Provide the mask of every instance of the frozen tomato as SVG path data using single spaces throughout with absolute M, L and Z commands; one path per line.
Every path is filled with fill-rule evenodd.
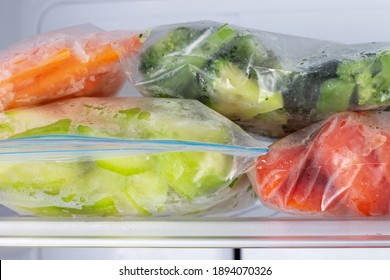
M 341 203 L 347 208 L 349 213 L 353 215 L 376 216 L 389 214 L 390 190 L 389 185 L 385 176 L 383 162 L 383 154 L 388 152 L 387 137 L 383 134 L 381 130 L 366 124 L 366 114 L 342 114 L 331 118 L 326 124 L 316 138 L 312 145 L 313 162 L 317 165 L 322 167 L 324 174 L 327 178 L 327 185 L 333 185 L 332 192 L 327 193 L 327 197 L 342 197 Z

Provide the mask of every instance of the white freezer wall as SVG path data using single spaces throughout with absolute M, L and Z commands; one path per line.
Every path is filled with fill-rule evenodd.
M 156 25 L 207 19 L 235 24 L 246 27 L 294 35 L 351 43 L 378 41 L 390 41 L 390 23 L 388 19 L 390 14 L 390 1 L 382 0 L 363 1 L 359 0 L 342 1 L 338 0 L 317 1 L 303 0 L 293 1 L 283 0 L 227 0 L 223 1 L 209 0 L 148 0 L 110 1 L 88 0 L 73 1 L 59 0 L 0 0 L 0 49 L 25 37 L 59 28 L 89 22 L 108 30 L 119 29 L 132 29 L 143 30 Z M 149 258 L 214 259 L 231 258 L 231 250 L 221 249 L 92 249 L 0 248 L 0 258 L 23 259 L 35 258 L 52 259 L 86 259 L 90 258 L 131 259 Z M 243 249 L 242 256 L 247 259 L 285 259 L 368 258 L 390 258 L 390 249 Z
M 39 33 L 66 26 L 90 22 L 107 29 L 145 29 L 156 25 L 207 19 L 230 23 L 264 30 L 349 43 L 390 40 L 390 21 L 388 20 L 390 8 L 390 1 L 382 0 L 350 0 L 346 1 L 334 0 L 321 1 L 299 0 L 294 1 L 282 0 L 195 0 L 130 0 L 126 1 L 78 0 L 0 0 L 0 47 L 3 47 L 19 39 Z

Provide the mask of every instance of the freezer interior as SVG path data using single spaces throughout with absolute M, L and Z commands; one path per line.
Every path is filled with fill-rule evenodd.
M 355 257 L 380 258 L 390 254 L 390 224 L 387 218 L 317 218 L 292 216 L 271 210 L 257 202 L 253 207 L 240 211 L 203 217 L 155 218 L 82 218 L 73 219 L 61 218 L 22 217 L 4 207 L 0 207 L 0 258 L 57 258 L 66 257 L 93 258 L 100 254 L 100 258 L 146 258 L 150 256 L 173 258 L 181 255 L 193 258 L 231 258 L 231 248 L 251 248 L 243 251 L 243 256 L 249 258 L 288 258 Z M 4 47 L 23 38 L 67 26 L 88 23 L 92 23 L 107 30 L 127 29 L 142 30 L 158 25 L 201 20 L 210 20 L 229 23 L 255 29 L 351 44 L 375 41 L 390 41 L 390 34 L 386 31 L 390 25 L 387 19 L 390 9 L 390 3 L 384 0 L 364 1 L 330 1 L 315 2 L 307 0 L 289 1 L 257 1 L 253 0 L 231 1 L 182 1 L 176 0 L 146 1 L 77 1 L 45 0 L 37 1 L 0 1 L 0 47 Z M 121 92 L 121 96 L 138 96 L 136 92 L 128 83 Z M 342 250 L 333 248 L 356 248 Z M 57 249 L 61 247 L 69 247 L 69 249 Z M 165 248 L 163 251 L 155 248 Z

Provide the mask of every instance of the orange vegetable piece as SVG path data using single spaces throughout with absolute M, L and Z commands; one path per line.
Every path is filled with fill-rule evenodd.
M 39 35 L 31 40 L 32 42 L 25 41 L 13 46 L 14 50 L 10 48 L 0 52 L 0 110 L 5 110 L 49 102 L 56 99 L 80 96 L 112 96 L 120 90 L 125 81 L 125 76 L 119 62 L 119 56 L 113 45 L 120 49 L 125 56 L 136 55 L 142 43 L 138 36 L 126 31 L 117 31 L 115 32 L 100 32 L 64 36 L 61 32 L 50 35 L 45 34 L 41 40 Z

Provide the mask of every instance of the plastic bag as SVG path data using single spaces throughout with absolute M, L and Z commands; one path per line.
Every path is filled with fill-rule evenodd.
M 91 96 L 112 96 L 120 90 L 126 79 L 123 71 L 120 66 L 118 54 L 112 47 L 114 43 L 117 49 L 121 49 L 124 56 L 128 57 L 138 52 L 142 43 L 137 34 L 127 31 L 120 31 L 106 32 L 92 25 L 81 25 L 38 35 L 19 42 L 0 51 L 0 111 L 47 102 L 64 97 Z
M 79 98 L 61 101 L 31 108 L 7 111 L 1 114 L 0 139 L 0 203 L 20 213 L 53 216 L 125 216 L 146 215 L 163 216 L 167 215 L 204 214 L 240 209 L 252 205 L 256 200 L 256 196 L 248 181 L 242 176 L 255 162 L 257 156 L 267 151 L 265 147 L 227 119 L 195 100 L 136 98 Z
M 390 216 L 390 112 L 350 112 L 337 114 L 320 124 L 316 124 L 290 135 L 270 146 L 270 152 L 260 157 L 255 168 L 250 171 L 250 177 L 261 200 L 270 207 L 295 214 L 317 214 L 327 216 Z
M 249 29 L 218 23 L 205 21 L 163 26 L 153 29 L 144 45 L 141 56 L 123 60 L 131 80 L 144 96 L 195 98 L 229 118 L 251 132 L 274 137 L 280 137 L 338 112 L 354 110 L 381 109 L 390 104 L 390 43 L 347 45 L 326 41 L 303 38 Z

